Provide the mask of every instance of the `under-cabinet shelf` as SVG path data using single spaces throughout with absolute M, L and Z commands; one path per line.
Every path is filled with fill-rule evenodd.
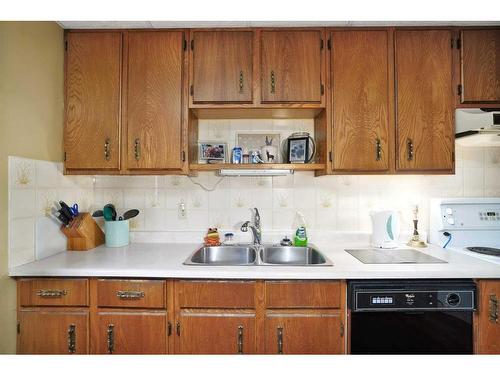
M 320 170 L 325 169 L 325 164 L 321 163 L 295 164 L 284 163 L 268 164 L 269 163 L 261 164 L 239 164 L 225 163 L 203 164 L 193 163 L 189 165 L 189 169 L 195 171 L 211 171 L 223 169 L 259 169 L 263 170 L 268 169 L 283 169 L 301 171 L 309 171 Z

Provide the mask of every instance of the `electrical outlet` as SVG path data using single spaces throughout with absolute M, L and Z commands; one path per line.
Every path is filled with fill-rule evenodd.
M 178 205 L 178 218 L 181 219 L 187 219 L 187 210 L 186 205 L 184 201 L 185 200 L 181 200 Z

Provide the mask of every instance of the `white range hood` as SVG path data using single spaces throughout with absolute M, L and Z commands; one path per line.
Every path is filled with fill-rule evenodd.
M 456 120 L 455 136 L 457 144 L 466 147 L 500 147 L 500 110 L 496 111 L 486 111 L 478 108 L 476 109 L 457 109 L 455 118 Z

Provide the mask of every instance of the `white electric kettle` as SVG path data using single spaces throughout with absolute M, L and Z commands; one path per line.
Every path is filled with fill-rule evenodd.
M 372 224 L 371 246 L 378 248 L 383 248 L 387 249 L 399 247 L 398 241 L 400 230 L 400 223 L 399 212 L 391 210 L 385 211 L 375 211 L 370 213 Z

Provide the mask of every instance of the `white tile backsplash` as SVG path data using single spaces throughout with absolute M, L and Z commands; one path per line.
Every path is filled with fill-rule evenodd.
M 422 231 L 428 230 L 429 199 L 433 197 L 488 196 L 500 197 L 500 148 L 464 148 L 456 146 L 456 175 L 332 176 L 314 177 L 314 172 L 297 172 L 293 175 L 281 177 L 227 177 L 222 179 L 211 172 L 200 173 L 197 177 L 173 176 L 62 176 L 62 164 L 13 157 L 9 158 L 9 263 L 11 267 L 54 253 L 61 245 L 62 237 L 47 235 L 54 240 L 41 239 L 39 230 L 59 235 L 58 226 L 45 217 L 55 199 L 64 199 L 72 203 L 78 202 L 83 211 L 97 209 L 110 202 L 115 204 L 119 214 L 136 207 L 142 213 L 131 221 L 132 241 L 200 241 L 207 227 L 218 227 L 223 231 L 233 231 L 241 242 L 251 236 L 240 232 L 241 223 L 251 218 L 251 207 L 259 207 L 265 236 L 291 235 L 297 210 L 304 215 L 311 233 L 319 234 L 328 231 L 365 232 L 371 229 L 369 212 L 381 209 L 396 209 L 402 213 L 403 232 L 411 230 L 412 209 L 414 204 L 420 205 L 420 227 Z M 222 122 L 221 135 L 246 125 L 251 130 L 259 127 L 259 121 L 234 120 Z M 308 123 L 298 120 L 290 125 L 289 120 L 272 120 L 273 128 L 307 129 Z M 180 201 L 186 204 L 187 218 L 179 218 L 178 208 Z M 207 133 L 212 127 L 221 125 L 217 120 L 207 120 Z M 200 183 L 210 191 L 206 191 L 194 182 Z M 45 218 L 42 227 L 38 221 Z M 214 137 L 219 133 L 211 132 Z M 55 231 L 46 230 L 47 226 Z

